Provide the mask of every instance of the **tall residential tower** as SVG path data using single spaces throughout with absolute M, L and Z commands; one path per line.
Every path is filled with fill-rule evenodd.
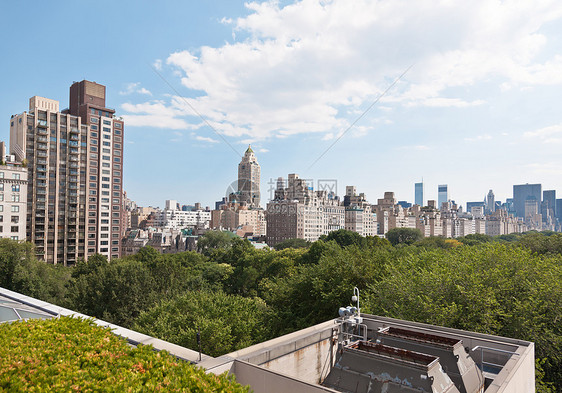
M 238 194 L 241 202 L 247 203 L 248 207 L 259 207 L 260 203 L 260 175 L 261 169 L 256 157 L 250 145 L 238 166 Z
M 36 96 L 30 99 L 29 111 L 12 117 L 10 124 L 10 152 L 27 164 L 29 184 L 27 199 L 27 239 L 35 244 L 38 257 L 50 263 L 69 265 L 75 264 L 78 259 L 97 253 L 116 258 L 120 256 L 122 175 L 122 152 L 123 122 L 113 117 L 114 109 L 105 108 L 105 86 L 87 81 L 72 84 L 70 109 L 60 111 L 58 101 Z

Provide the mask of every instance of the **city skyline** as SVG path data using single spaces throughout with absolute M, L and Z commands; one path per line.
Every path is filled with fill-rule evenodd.
M 197 4 L 178 2 L 159 4 L 124 2 L 117 4 L 101 1 L 96 8 L 108 10 L 96 29 L 87 29 L 87 19 L 76 17 L 92 10 L 94 2 L 46 4 L 36 3 L 25 10 L 31 29 L 21 29 L 17 18 L 8 18 L 0 29 L 5 38 L 0 47 L 10 60 L 2 64 L 4 94 L 0 95 L 0 114 L 4 119 L 0 140 L 9 141 L 9 117 L 22 111 L 22 103 L 36 95 L 59 101 L 62 109 L 68 106 L 68 86 L 84 78 L 108 86 L 108 100 L 128 124 L 124 150 L 123 189 L 140 205 L 162 206 L 166 198 L 213 207 L 237 178 L 235 166 L 250 142 L 261 165 L 262 204 L 267 200 L 268 181 L 292 172 L 309 179 L 336 179 L 341 197 L 347 185 L 355 185 L 372 202 L 393 190 L 398 200 L 414 201 L 414 183 L 424 178 L 424 200 L 437 200 L 437 184 L 448 184 L 449 198 L 464 206 L 470 201 L 481 201 L 491 188 L 497 201 L 512 197 L 513 184 L 538 183 L 561 192 L 562 160 L 558 153 L 562 139 L 562 120 L 557 105 L 562 97 L 562 58 L 560 54 L 562 5 L 555 2 L 494 3 L 490 2 L 436 4 L 421 2 L 409 6 L 358 1 L 253 3 L 214 1 Z M 371 109 L 366 110 L 391 83 L 413 63 L 412 69 Z M 86 52 L 87 42 L 106 42 L 103 57 Z M 5 15 L 14 15 L 21 7 L 5 2 L 0 8 Z M 338 136 L 364 113 L 363 117 L 330 148 Z M 32 46 L 41 37 L 45 45 Z M 195 116 L 190 104 L 205 120 Z

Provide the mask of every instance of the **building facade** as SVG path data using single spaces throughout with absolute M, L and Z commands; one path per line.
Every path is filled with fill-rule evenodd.
M 245 203 L 250 207 L 259 207 L 260 203 L 260 183 L 261 169 L 256 157 L 250 145 L 244 155 L 238 167 L 238 191 L 236 200 L 241 203 Z
M 445 203 L 449 201 L 448 187 L 447 183 L 442 185 L 438 185 L 438 209 L 441 209 L 443 203 Z
M 18 164 L 7 162 L 5 161 L 0 167 L 0 238 L 9 238 L 13 240 L 22 241 L 26 241 L 27 188 L 28 184 L 27 178 L 28 174 L 27 169 Z
M 114 117 L 114 110 L 105 107 L 105 86 L 87 81 L 73 83 L 70 90 L 70 110 L 59 111 L 59 101 L 36 96 L 30 99 L 29 111 L 12 117 L 10 124 L 10 152 L 19 160 L 27 163 L 29 184 L 27 199 L 27 239 L 35 244 L 38 257 L 50 263 L 72 265 L 80 258 L 85 258 L 97 252 L 111 258 L 119 257 L 122 227 L 122 160 L 124 123 Z
M 424 206 L 424 186 L 423 182 L 419 182 L 421 183 L 415 183 L 415 204 L 416 204 L 420 206 Z

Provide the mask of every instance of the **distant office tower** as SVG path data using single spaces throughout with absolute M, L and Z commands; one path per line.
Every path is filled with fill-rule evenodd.
M 122 205 L 122 172 L 123 122 L 114 117 L 114 110 L 105 107 L 105 86 L 89 81 L 73 83 L 70 90 L 70 109 L 60 112 L 58 101 L 36 96 L 30 99 L 29 111 L 12 117 L 10 129 L 10 150 L 17 160 L 27 160 L 29 175 L 27 226 L 27 239 L 35 244 L 38 257 L 48 262 L 69 265 L 75 264 L 78 258 L 86 258 L 96 252 L 114 258 L 120 256 Z
M 446 202 L 448 202 L 449 198 L 448 191 L 448 185 L 444 184 L 445 185 L 438 185 L 438 209 L 441 209 L 442 204 Z
M 493 213 L 496 209 L 495 201 L 495 197 L 493 191 L 490 189 L 485 199 L 486 201 L 485 205 L 486 207 L 486 213 Z
M 551 217 L 553 220 L 556 216 L 556 190 L 543 190 L 543 204 L 540 206 L 544 206 L 544 210 L 541 213 L 544 221 L 547 217 Z
M 469 214 L 471 212 L 473 207 L 482 207 L 484 212 L 485 210 L 485 202 L 481 201 L 483 202 L 467 202 L 467 206 L 466 210 Z
M 245 154 L 238 166 L 238 197 L 240 202 L 245 202 L 250 207 L 259 207 L 260 203 L 260 176 L 261 168 L 250 145 L 245 153 Z
M 513 185 L 513 200 L 515 213 L 517 217 L 525 217 L 525 206 L 527 200 L 532 200 L 536 201 L 538 207 L 539 205 L 540 207 L 541 199 L 542 188 L 541 184 L 527 184 L 521 185 Z
M 424 185 L 423 181 L 419 183 L 415 183 L 415 204 L 420 206 L 424 206 Z
M 562 223 L 562 199 L 556 199 L 555 204 L 555 215 L 558 220 Z

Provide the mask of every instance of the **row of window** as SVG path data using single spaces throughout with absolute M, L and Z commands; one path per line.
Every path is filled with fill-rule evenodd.
M 19 232 L 19 227 L 17 226 L 11 226 L 11 228 L 10 232 L 15 233 Z M 0 232 L 3 232 L 4 230 L 2 225 L 0 225 Z M 16 240 L 18 239 L 13 239 Z
M 12 179 L 19 180 L 21 179 L 21 175 L 18 173 L 12 173 Z M 0 178 L 5 178 L 5 173 L 2 171 L 0 171 Z
M 13 184 L 11 188 L 12 192 L 20 192 L 20 185 L 18 184 Z M 0 191 L 4 191 L 4 183 L 0 183 Z
M 20 202 L 20 195 L 18 194 L 12 194 L 11 197 L 11 202 Z M 4 194 L 0 194 L 0 202 L 4 201 Z
M 14 223 L 19 223 L 20 217 L 18 216 L 11 216 L 11 222 Z M 5 216 L 1 215 L 0 216 L 0 222 L 3 222 L 3 217 Z
M 16 213 L 20 211 L 20 206 L 16 205 L 11 205 L 11 212 L 16 212 Z M 0 212 L 3 212 L 4 210 L 4 205 L 0 205 Z

